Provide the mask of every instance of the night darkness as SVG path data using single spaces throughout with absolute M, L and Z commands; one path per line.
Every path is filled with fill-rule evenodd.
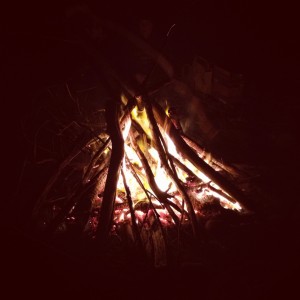
M 121 296 L 123 292 L 133 298 L 167 298 L 171 299 L 196 297 L 204 299 L 273 299 L 277 294 L 288 299 L 296 292 L 296 283 L 299 278 L 299 206 L 295 190 L 298 190 L 296 165 L 298 152 L 299 87 L 300 81 L 297 9 L 285 2 L 237 1 L 204 1 L 200 0 L 170 1 L 93 1 L 81 0 L 86 3 L 98 17 L 118 22 L 134 32 L 138 18 L 146 18 L 153 21 L 159 45 L 164 45 L 166 34 L 172 24 L 176 24 L 162 50 L 172 63 L 179 75 L 182 65 L 191 62 L 195 55 L 202 56 L 212 63 L 238 74 L 243 74 L 246 83 L 244 97 L 241 107 L 244 117 L 254 122 L 249 125 L 249 146 L 239 159 L 243 163 L 262 165 L 263 175 L 260 183 L 277 201 L 273 219 L 262 228 L 256 228 L 249 233 L 251 242 L 242 239 L 236 251 L 244 251 L 246 245 L 251 245 L 249 252 L 220 270 L 216 261 L 216 270 L 192 267 L 181 271 L 165 270 L 146 272 L 139 266 L 117 270 L 108 269 L 95 275 L 92 284 L 85 273 L 89 269 L 76 257 L 71 257 L 36 240 L 25 230 L 30 222 L 30 206 L 41 190 L 37 177 L 23 179 L 27 186 L 20 195 L 15 193 L 24 160 L 30 156 L 31 147 L 22 134 L 20 119 L 35 110 L 36 99 L 43 89 L 60 84 L 81 73 L 88 60 L 81 51 L 68 42 L 65 11 L 72 1 L 58 3 L 12 4 L 6 15 L 4 24 L 5 38 L 2 48 L 4 91 L 2 124 L 5 172 L 4 185 L 9 193 L 3 199 L 2 233 L 5 267 L 6 284 L 12 300 L 21 295 L 28 295 L 32 299 L 67 299 L 77 297 L 88 299 L 114 299 Z M 39 170 L 32 170 L 43 184 L 50 174 Z M 273 139 L 265 140 L 265 136 L 257 131 L 261 125 L 263 133 L 272 130 Z M 137 292 L 132 294 L 131 285 L 137 285 Z M 284 174 L 284 178 L 278 178 L 278 172 Z M 231 151 L 226 144 L 223 151 Z M 279 206 L 284 206 L 281 217 Z M 119 50 L 110 55 L 118 56 Z M 38 188 L 33 188 L 36 179 Z M 235 281 L 240 285 L 235 290 Z M 224 278 L 225 284 L 219 284 Z

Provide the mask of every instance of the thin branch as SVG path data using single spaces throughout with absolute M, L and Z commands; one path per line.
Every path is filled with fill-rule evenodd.
M 136 142 L 133 136 L 132 132 L 130 132 L 130 141 L 133 148 L 136 152 L 142 164 L 145 171 L 148 182 L 155 195 L 156 195 L 159 200 L 165 204 L 165 206 L 173 220 L 174 220 L 175 224 L 178 224 L 178 218 L 174 212 L 170 207 L 167 200 L 171 196 L 166 193 L 162 192 L 158 187 L 155 181 L 154 175 L 144 154 L 139 147 Z
M 131 193 L 128 185 L 127 184 L 126 178 L 124 173 L 123 168 L 121 168 L 121 172 L 126 193 L 127 200 L 130 211 L 132 222 L 132 227 L 139 245 L 142 249 L 142 242 L 136 219 L 134 211 L 133 202 L 131 197 Z
M 177 151 L 181 153 L 183 157 L 185 157 L 197 168 L 220 187 L 222 189 L 230 195 L 232 196 L 232 198 L 239 202 L 243 208 L 247 211 L 255 209 L 254 204 L 245 196 L 243 192 L 236 187 L 229 181 L 201 159 L 196 152 L 191 149 L 180 135 L 178 131 L 174 126 L 170 119 L 168 118 L 163 110 L 157 103 L 153 102 L 154 113 L 157 120 L 160 125 L 164 127 L 167 133 L 175 144 Z
M 152 103 L 146 96 L 145 98 L 145 106 L 146 110 L 149 120 L 150 124 L 150 128 L 153 132 L 153 139 L 155 144 L 158 148 L 161 161 L 167 173 L 170 177 L 176 186 L 182 197 L 186 201 L 188 211 L 190 215 L 192 228 L 195 236 L 200 239 L 200 230 L 199 226 L 192 203 L 186 191 L 179 180 L 176 171 L 174 172 L 175 167 L 173 166 L 171 158 L 169 161 L 171 162 L 172 170 L 167 161 L 167 156 L 166 152 L 167 152 L 166 146 L 164 143 L 165 152 L 161 143 L 164 139 L 158 137 L 162 135 L 159 130 L 158 125 L 153 112 Z M 203 234 L 203 229 L 202 232 Z

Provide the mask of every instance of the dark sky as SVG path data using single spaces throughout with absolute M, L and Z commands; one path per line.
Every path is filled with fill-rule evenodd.
M 162 1 L 148 1 L 86 0 L 84 1 L 100 19 L 104 17 L 118 22 L 129 28 L 134 26 L 139 18 L 152 18 L 157 33 L 164 36 L 172 24 L 177 24 L 168 40 L 165 49 L 172 61 L 191 62 L 195 55 L 200 55 L 212 62 L 231 71 L 244 74 L 247 85 L 254 85 L 254 89 L 264 94 L 262 98 L 270 104 L 285 101 L 293 103 L 298 103 L 299 70 L 299 57 L 298 10 L 287 1 L 282 2 L 250 0 L 240 1 L 235 0 L 209 1 L 200 0 Z M 65 12 L 66 6 L 75 1 L 46 1 L 34 2 L 27 1 L 22 3 L 10 2 L 10 8 L 3 10 L 6 18 L 2 19 L 8 39 L 1 45 L 4 50 L 4 83 L 8 90 L 6 103 L 11 103 L 14 111 L 18 109 L 20 115 L 27 109 L 28 105 L 36 91 L 50 85 L 63 82 L 76 71 L 77 55 L 78 49 L 62 41 L 65 37 Z
M 195 54 L 201 55 L 213 62 L 231 70 L 255 77 L 260 76 L 274 76 L 274 71 L 281 78 L 287 77 L 291 72 L 296 73 L 296 62 L 298 53 L 296 49 L 298 36 L 297 31 L 297 10 L 284 0 L 278 4 L 277 1 L 239 1 L 235 0 L 209 1 L 200 0 L 162 1 L 118 1 L 114 0 L 106 1 L 85 0 L 81 1 L 88 4 L 96 15 L 118 21 L 128 26 L 134 23 L 136 19 L 143 17 L 152 19 L 158 32 L 163 35 L 172 24 L 176 23 L 173 33 L 168 42 L 168 47 L 178 55 L 183 57 L 191 56 Z M 14 40 L 22 39 L 27 33 L 29 38 L 27 46 L 32 47 L 34 43 L 33 38 L 40 39 L 47 36 L 58 36 L 63 30 L 62 25 L 64 21 L 65 6 L 75 1 L 65 1 L 32 3 L 26 1 L 26 4 L 12 3 L 8 20 L 4 25 Z
M 200 0 L 162 1 L 135 1 L 131 0 L 123 1 L 111 0 L 107 1 L 83 0 L 99 18 L 107 18 L 120 23 L 129 28 L 133 28 L 139 18 L 149 18 L 154 22 L 156 34 L 164 36 L 172 24 L 176 24 L 165 46 L 165 51 L 172 62 L 180 63 L 191 62 L 196 54 L 202 56 L 211 62 L 234 72 L 243 74 L 246 79 L 246 84 L 262 94 L 267 103 L 287 101 L 293 103 L 297 103 L 299 93 L 298 88 L 300 80 L 299 63 L 298 10 L 286 1 L 279 3 L 275 1 L 239 1 L 235 0 L 209 1 Z M 78 49 L 62 41 L 65 37 L 65 25 L 66 21 L 65 12 L 66 7 L 76 1 L 42 1 L 35 3 L 27 1 L 23 3 L 11 2 L 9 10 L 4 10 L 6 18 L 3 23 L 8 39 L 2 45 L 4 49 L 4 82 L 8 88 L 10 99 L 19 100 L 19 107 L 21 112 L 27 106 L 27 102 L 37 90 L 49 85 L 63 82 L 76 71 L 77 55 Z

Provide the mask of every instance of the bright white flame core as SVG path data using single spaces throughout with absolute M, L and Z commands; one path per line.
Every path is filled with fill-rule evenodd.
M 125 156 L 122 165 L 127 184 L 130 189 L 134 206 L 141 202 L 149 203 L 144 191 L 140 186 L 132 172 L 126 163 L 126 157 L 132 165 L 139 170 L 138 175 L 145 189 L 151 191 L 149 184 L 146 179 L 145 172 L 138 156 L 131 146 L 126 142 L 131 125 L 130 117 L 125 125 L 122 133 L 125 143 L 124 147 L 125 151 Z M 168 191 L 169 194 L 176 194 L 176 197 L 171 197 L 168 199 L 180 207 L 182 206 L 182 199 L 171 179 L 167 174 L 162 166 L 158 151 L 154 147 L 148 146 L 146 152 L 152 157 L 149 161 L 150 166 L 155 177 L 155 181 L 158 187 L 162 191 Z M 169 136 L 164 131 L 162 133 L 167 145 L 167 151 L 181 162 L 205 184 L 210 182 L 210 185 L 215 189 L 231 197 L 221 189 L 219 186 L 214 183 L 205 175 L 201 172 L 188 160 L 182 157 L 178 152 L 175 145 Z M 208 186 L 200 192 L 192 194 L 195 200 L 203 203 L 204 199 L 208 196 L 212 196 L 220 200 L 220 204 L 225 208 L 239 211 L 242 209 L 238 202 L 230 201 L 216 191 L 211 190 Z M 136 107 L 132 113 L 132 118 L 136 120 L 142 127 L 145 131 L 147 135 L 151 137 L 151 133 L 149 129 L 149 123 L 146 112 L 139 112 Z M 161 203 L 154 198 L 151 202 L 158 207 L 156 210 L 163 224 L 172 224 L 173 220 L 171 219 L 167 210 L 161 206 Z M 122 177 L 120 175 L 117 186 L 117 204 L 126 203 L 125 189 Z M 127 209 L 115 210 L 115 215 L 114 219 L 116 223 L 127 221 L 131 219 L 131 216 Z M 135 216 L 138 222 L 142 222 L 147 214 L 139 209 L 135 209 Z M 184 171 L 176 167 L 178 178 L 185 183 L 188 176 Z M 181 213 L 174 209 L 174 212 L 180 219 Z M 201 211 L 195 209 L 195 212 L 201 214 Z M 183 208 L 186 209 L 185 203 Z

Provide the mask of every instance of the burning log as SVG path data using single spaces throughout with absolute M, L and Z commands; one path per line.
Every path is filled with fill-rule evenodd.
M 156 120 L 153 113 L 152 106 L 151 102 L 146 98 L 146 108 L 147 114 L 149 118 L 150 123 L 152 126 L 153 138 L 156 145 L 159 149 L 159 153 L 162 163 L 166 170 L 167 174 L 171 177 L 187 206 L 188 210 L 191 220 L 192 227 L 195 235 L 199 237 L 199 228 L 198 228 L 196 216 L 189 197 L 185 190 L 182 186 L 179 180 L 174 167 L 172 160 L 168 155 L 167 147 L 157 125 Z M 171 161 L 169 165 L 167 160 Z
M 168 198 L 171 196 L 166 193 L 161 191 L 158 187 L 155 181 L 154 176 L 146 158 L 144 154 L 136 143 L 131 134 L 131 144 L 133 145 L 134 149 L 138 155 L 141 162 L 145 171 L 149 184 L 152 190 L 157 197 L 157 199 L 163 203 L 174 221 L 178 226 L 179 222 L 178 218 L 170 207 L 168 202 Z
M 183 156 L 189 159 L 195 167 L 196 167 L 215 183 L 232 197 L 236 201 L 240 203 L 245 210 L 253 210 L 253 204 L 247 199 L 243 193 L 227 180 L 206 163 L 188 146 L 174 126 L 170 119 L 168 118 L 163 110 L 157 103 L 153 102 L 153 106 L 154 114 L 156 118 L 158 123 L 164 128 L 170 137 L 174 142 L 179 152 L 181 152 Z

